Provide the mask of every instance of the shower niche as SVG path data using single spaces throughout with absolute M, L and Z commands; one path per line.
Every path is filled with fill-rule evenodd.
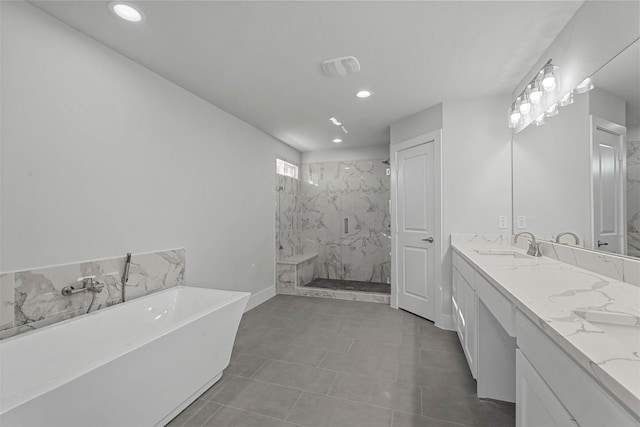
M 361 160 L 344 162 L 302 163 L 299 172 L 299 189 L 297 207 L 300 232 L 300 254 L 316 254 L 313 280 L 303 286 L 310 288 L 368 292 L 390 294 L 390 217 L 389 213 L 390 181 L 388 165 L 380 160 Z

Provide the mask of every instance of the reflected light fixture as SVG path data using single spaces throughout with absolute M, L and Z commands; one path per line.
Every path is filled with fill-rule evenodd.
M 357 98 L 364 99 L 370 97 L 372 94 L 372 92 L 368 90 L 361 90 L 357 92 L 356 91 L 355 95 Z
M 552 117 L 558 115 L 559 111 L 558 108 L 558 104 L 553 104 L 545 111 L 544 116 L 547 117 Z
M 336 139 L 333 139 L 333 142 L 337 144 L 342 142 L 342 139 L 338 138 L 334 138 Z
M 113 1 L 108 4 L 108 6 L 112 13 L 120 18 L 130 22 L 140 23 L 145 21 L 145 16 L 140 9 L 130 3 L 118 1 Z
M 585 93 L 593 89 L 594 87 L 591 77 L 587 77 L 575 88 L 575 92 L 579 94 Z
M 560 99 L 559 104 L 562 107 L 567 106 L 574 103 L 573 91 L 570 92 L 566 94 Z
M 335 117 L 331 117 L 329 120 L 336 126 L 341 126 L 342 124 L 342 123 L 338 121 Z

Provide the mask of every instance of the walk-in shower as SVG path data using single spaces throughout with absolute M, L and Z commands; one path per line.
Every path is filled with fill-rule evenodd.
M 299 202 L 300 210 L 301 246 L 302 253 L 318 253 L 315 278 L 306 287 L 340 290 L 386 293 L 390 293 L 390 220 L 389 209 L 390 187 L 390 174 L 387 164 L 380 160 L 362 160 L 360 161 L 311 163 L 301 165 Z

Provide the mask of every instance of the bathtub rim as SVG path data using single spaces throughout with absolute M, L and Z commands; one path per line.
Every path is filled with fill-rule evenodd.
M 138 302 L 143 299 L 165 293 L 175 292 L 184 289 L 199 289 L 210 292 L 237 294 L 214 310 L 201 310 L 174 324 L 169 328 L 149 339 L 141 340 L 113 357 L 102 357 L 84 366 L 72 375 L 62 379 L 51 381 L 41 387 L 31 390 L 37 390 L 32 393 L 25 391 L 18 394 L 29 397 L 25 399 L 19 399 L 5 406 L 0 407 L 0 415 L 16 408 L 27 402 L 68 383 L 108 363 L 115 358 L 125 355 L 146 345 L 153 341 L 172 333 L 184 326 L 200 319 L 218 310 L 229 306 L 243 299 L 249 300 L 251 293 L 247 292 L 204 288 L 182 285 L 162 290 L 140 297 L 83 315 L 72 318 L 1 340 L 0 347 L 9 342 L 17 341 L 31 336 L 35 333 L 60 327 L 73 321 L 78 321 L 86 316 L 95 316 L 107 313 L 111 310 L 121 308 L 124 304 Z M 2 387 L 0 382 L 0 393 Z

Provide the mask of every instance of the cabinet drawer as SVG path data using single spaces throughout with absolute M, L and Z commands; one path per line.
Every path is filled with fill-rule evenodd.
M 516 317 L 516 307 L 509 300 L 498 291 L 486 279 L 476 272 L 475 277 L 476 291 L 478 296 L 500 324 L 511 337 L 515 337 L 516 331 L 515 323 Z
M 460 274 L 469 285 L 475 290 L 474 277 L 475 272 L 473 267 L 459 255 L 455 252 L 453 252 L 452 259 L 453 266 L 457 269 Z
M 637 427 L 638 423 L 627 409 L 620 404 L 581 367 L 552 341 L 549 337 L 532 322 L 522 314 L 518 312 L 517 319 L 517 345 L 545 382 L 581 427 L 597 426 Z

